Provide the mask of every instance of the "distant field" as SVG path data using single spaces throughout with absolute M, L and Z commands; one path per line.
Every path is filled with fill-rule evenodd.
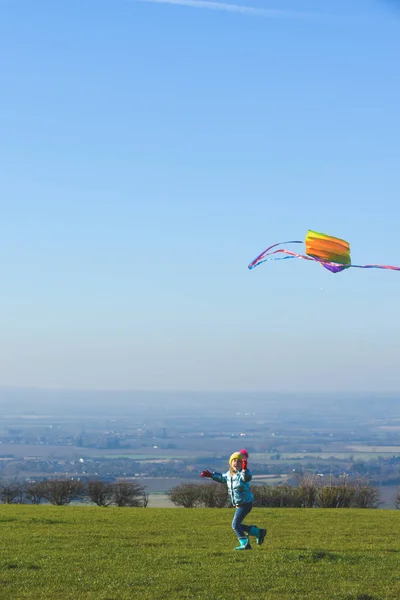
M 149 498 L 149 502 L 148 507 L 151 508 L 179 508 L 171 502 L 167 494 L 151 494 Z
M 324 460 L 332 458 L 343 460 L 347 460 L 351 458 L 362 458 L 366 459 L 375 458 L 379 455 L 389 454 L 390 455 L 400 453 L 400 448 L 399 452 L 395 452 L 386 450 L 385 452 L 379 451 L 373 452 L 371 447 L 364 447 L 369 450 L 363 451 L 359 450 L 359 451 L 354 450 L 350 452 L 319 452 L 313 453 L 307 452 L 303 453 L 299 452 L 295 453 L 280 453 L 280 460 L 286 461 L 293 460 L 308 460 L 306 459 L 314 460 L 318 458 Z M 272 462 L 276 463 L 276 460 L 268 459 L 270 460 L 264 462 Z M 386 449 L 391 447 L 381 447 Z
M 400 431 L 400 424 L 398 425 L 390 425 L 380 426 L 380 429 L 384 430 L 393 431 Z M 396 419 L 393 420 L 396 421 Z
M 349 446 L 349 448 L 355 452 L 359 453 L 378 454 L 400 454 L 400 446 L 374 446 L 356 445 L 354 446 Z
M 12 455 L 16 458 L 38 458 L 42 459 L 51 458 L 69 459 L 82 457 L 85 458 L 129 458 L 138 460 L 161 459 L 183 459 L 192 458 L 201 455 L 205 457 L 211 457 L 214 455 L 209 452 L 201 452 L 193 450 L 183 450 L 179 449 L 169 450 L 159 448 L 145 447 L 142 451 L 138 449 L 126 450 L 116 449 L 116 450 L 92 448 L 79 448 L 75 446 L 69 445 L 33 444 L 0 444 L 0 457 L 6 455 Z
M 171 457 L 172 456 L 177 459 L 188 458 L 192 458 L 200 455 L 206 457 L 212 457 L 213 453 L 207 451 L 184 449 L 165 449 L 157 447 L 142 447 L 144 448 L 120 449 L 122 448 L 113 450 L 105 449 L 86 448 L 85 450 L 94 457 L 101 456 L 106 456 L 110 458 L 121 456 L 128 458 L 136 457 L 161 458 Z
M 186 455 L 175 455 L 139 454 L 136 452 L 131 454 L 106 454 L 102 455 L 103 458 L 112 459 L 125 458 L 133 460 L 143 461 L 160 462 L 167 462 L 173 460 L 182 460 L 190 458 Z
M 88 459 L 105 458 L 109 459 L 116 458 L 125 458 L 135 460 L 157 460 L 161 461 L 176 460 L 189 460 L 201 456 L 206 460 L 214 460 L 215 452 L 198 450 L 178 449 L 169 450 L 160 448 L 146 447 L 142 450 L 137 448 L 133 449 L 116 449 L 80 448 L 70 445 L 28 444 L 0 444 L 0 458 L 11 454 L 15 459 L 29 458 L 70 460 L 82 457 Z M 350 446 L 343 444 L 344 450 L 339 450 L 336 443 L 335 450 L 330 451 L 325 445 L 324 451 L 318 452 L 309 451 L 305 452 L 291 452 L 253 453 L 249 458 L 254 462 L 271 463 L 276 462 L 275 455 L 280 454 L 280 460 L 285 460 L 313 458 L 328 459 L 332 457 L 346 459 L 357 454 L 358 457 L 370 458 L 379 455 L 387 455 L 400 454 L 400 445 L 388 446 L 381 445 L 371 446 L 359 444 Z
M 398 512 L 374 510 L 282 509 L 254 509 L 248 522 L 267 526 L 268 535 L 262 548 L 253 543 L 253 550 L 242 553 L 233 550 L 237 543 L 231 529 L 232 509 L 192 509 L 171 510 L 159 508 L 134 509 L 122 508 L 26 506 L 0 505 L 0 520 L 2 535 L 0 550 L 0 578 L 1 600 L 157 600 L 186 600 L 190 598 L 201 600 L 398 600 L 400 596 Z
M 314 452 L 310 451 L 304 452 L 277 452 L 260 455 L 261 454 L 253 455 L 253 460 L 265 464 L 269 464 L 271 463 L 276 464 L 277 460 L 284 461 L 305 459 L 310 458 L 314 460 L 317 458 L 326 459 L 333 457 L 342 459 L 354 455 L 354 452 L 344 451 L 337 451 L 333 450 L 331 451 L 326 451 Z M 279 459 L 274 458 L 278 453 Z
M 80 456 L 80 455 L 84 456 L 88 454 L 88 449 L 81 449 L 71 446 L 64 445 L 64 446 L 41 444 L 8 444 L 2 443 L 0 446 L 0 456 L 7 454 L 12 455 L 16 458 L 33 457 L 44 458 L 44 459 L 49 457 L 53 458 L 68 459 L 76 455 Z
M 282 474 L 280 475 L 253 475 L 252 482 L 252 484 L 256 485 L 265 484 L 272 485 L 276 485 L 285 481 L 289 478 L 289 474 Z
M 198 479 L 194 479 L 159 477 L 142 477 L 134 480 L 137 481 L 146 488 L 146 491 L 150 494 L 162 494 L 174 487 L 184 484 L 203 483 L 203 480 L 199 477 Z

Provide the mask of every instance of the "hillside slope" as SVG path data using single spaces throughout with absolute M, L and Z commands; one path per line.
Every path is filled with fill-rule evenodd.
M 0 522 L 2 537 L 0 552 L 0 598 L 18 600 L 122 600 L 136 598 L 143 600 L 173 599 L 234 600 L 268 599 L 273 600 L 398 600 L 400 596 L 400 512 L 384 510 L 254 509 L 248 522 L 254 522 L 269 528 L 264 546 L 259 547 L 253 542 L 253 551 L 235 552 L 236 541 L 230 526 L 233 509 L 148 509 L 0 505 Z

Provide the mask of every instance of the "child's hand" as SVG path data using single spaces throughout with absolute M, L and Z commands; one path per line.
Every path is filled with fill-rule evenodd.
M 247 459 L 242 459 L 242 470 L 246 470 L 247 468 Z
M 201 472 L 200 476 L 203 478 L 207 477 L 210 478 L 212 477 L 212 473 L 208 470 L 204 470 L 206 471 Z

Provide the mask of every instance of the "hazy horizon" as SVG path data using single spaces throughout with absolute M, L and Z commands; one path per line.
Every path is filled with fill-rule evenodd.
M 238 392 L 154 391 L 114 390 L 64 390 L 7 388 L 0 387 L 0 408 L 3 412 L 3 416 L 24 413 L 53 416 L 67 415 L 74 418 L 93 416 L 141 418 L 145 415 L 153 419 L 162 418 L 184 418 L 197 415 L 205 419 L 218 415 L 225 421 L 236 419 L 240 416 L 246 420 L 246 414 L 258 414 L 262 419 L 278 418 L 288 420 L 294 418 L 302 420 L 319 419 L 325 420 L 330 415 L 339 415 L 341 419 L 346 415 L 360 421 L 372 416 L 381 420 L 398 419 L 398 412 L 400 393 L 368 392 Z

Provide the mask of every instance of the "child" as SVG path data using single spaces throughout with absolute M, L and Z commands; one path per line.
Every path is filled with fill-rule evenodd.
M 208 470 L 202 472 L 199 476 L 210 478 L 217 482 L 223 483 L 227 483 L 229 497 L 233 505 L 236 509 L 232 523 L 232 528 L 237 536 L 240 544 L 235 550 L 248 550 L 252 549 L 250 544 L 249 535 L 255 536 L 258 545 L 262 545 L 266 534 L 266 529 L 261 529 L 253 525 L 249 526 L 242 523 L 252 509 L 254 497 L 250 489 L 250 482 L 252 478 L 252 474 L 247 468 L 248 453 L 244 448 L 240 452 L 236 452 L 232 454 L 229 460 L 230 468 L 226 473 L 222 474 L 214 472 L 212 473 Z

